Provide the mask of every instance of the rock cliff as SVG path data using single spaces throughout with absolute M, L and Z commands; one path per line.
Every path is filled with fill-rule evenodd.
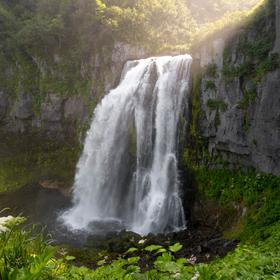
M 42 97 L 39 92 L 20 92 L 12 96 L 7 94 L 4 90 L 0 88 L 0 127 L 2 131 L 14 132 L 16 133 L 35 132 L 51 138 L 61 139 L 70 137 L 78 138 L 81 130 L 89 124 L 94 108 L 102 96 L 106 93 L 118 83 L 124 63 L 128 60 L 137 59 L 144 57 L 145 53 L 144 49 L 138 46 L 134 46 L 118 42 L 114 46 L 112 52 L 108 54 L 101 50 L 100 54 L 96 54 L 93 60 L 92 87 L 86 94 L 69 95 L 69 96 L 54 92 L 49 92 Z M 38 103 L 38 97 L 41 99 Z
M 220 165 L 225 165 L 233 167 L 252 167 L 259 171 L 280 175 L 280 80 L 279 57 L 280 16 L 279 11 L 280 1 L 277 1 L 276 10 L 274 1 L 270 1 L 268 5 L 257 12 L 251 20 L 235 30 L 220 34 L 216 34 L 193 52 L 194 61 L 193 70 L 192 121 L 191 136 L 192 140 L 196 145 L 200 141 L 204 155 L 209 158 L 209 164 Z
M 276 38 L 274 51 L 278 51 L 276 52 L 280 53 L 280 0 L 276 0 Z

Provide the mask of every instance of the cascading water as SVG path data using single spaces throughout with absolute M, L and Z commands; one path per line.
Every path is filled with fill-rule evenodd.
M 83 153 L 78 164 L 73 193 L 73 207 L 62 215 L 63 222 L 72 229 L 77 230 L 83 229 L 88 230 L 94 228 L 94 224 L 99 221 L 120 222 L 127 229 L 143 235 L 150 233 L 159 233 L 177 231 L 185 227 L 184 211 L 179 192 L 179 185 L 176 154 L 176 143 L 177 127 L 183 98 L 189 87 L 191 58 L 188 54 L 183 56 L 151 58 L 128 62 L 124 68 L 120 85 L 105 96 L 96 109 L 90 130 L 88 132 Z

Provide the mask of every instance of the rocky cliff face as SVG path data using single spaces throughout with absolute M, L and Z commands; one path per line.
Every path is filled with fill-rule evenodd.
M 193 53 L 194 59 L 194 83 L 197 89 L 193 89 L 193 102 L 199 103 L 199 110 L 194 117 L 193 124 L 196 128 L 195 138 L 203 141 L 209 158 L 215 158 L 214 164 L 236 167 L 241 166 L 252 167 L 259 171 L 280 175 L 280 99 L 279 38 L 280 34 L 279 13 L 280 1 L 277 1 L 276 20 L 274 16 L 275 12 L 275 6 L 266 7 L 262 14 L 256 15 L 256 19 L 229 35 L 216 36 Z M 198 106 L 193 104 L 193 108 Z
M 120 78 L 123 65 L 127 60 L 138 59 L 144 57 L 145 53 L 143 48 L 120 43 L 116 43 L 111 54 L 107 54 L 107 58 L 104 58 L 104 53 L 95 56 L 92 77 L 94 86 L 86 95 L 82 95 L 65 96 L 55 92 L 50 92 L 44 95 L 43 99 L 37 105 L 38 93 L 21 92 L 12 96 L 8 95 L 5 91 L 0 89 L 0 129 L 3 131 L 16 132 L 14 133 L 37 132 L 48 137 L 61 139 L 65 138 L 78 137 L 81 129 L 89 123 L 91 118 L 94 107 L 99 101 L 102 96 L 117 84 Z
M 274 51 L 275 51 L 279 53 L 280 53 L 280 0 L 276 0 L 276 38 Z

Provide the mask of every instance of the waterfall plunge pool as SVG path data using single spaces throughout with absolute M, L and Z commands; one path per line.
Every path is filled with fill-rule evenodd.
M 1 208 L 10 208 L 1 214 L 1 216 L 14 215 L 22 215 L 28 218 L 26 225 L 38 224 L 39 228 L 45 228 L 46 235 L 53 240 L 53 244 L 68 252 L 68 254 L 75 256 L 77 265 L 85 265 L 91 268 L 95 268 L 100 259 L 107 257 L 108 263 L 117 258 L 126 256 L 125 252 L 130 248 L 135 247 L 153 245 L 157 245 L 168 246 L 178 242 L 184 245 L 184 249 L 177 254 L 177 257 L 192 258 L 199 262 L 207 262 L 217 257 L 225 255 L 236 247 L 238 241 L 224 241 L 221 234 L 214 226 L 212 228 L 207 225 L 201 224 L 189 224 L 188 229 L 175 233 L 154 235 L 150 234 L 144 237 L 132 232 L 121 230 L 121 226 L 116 232 L 116 225 L 119 226 L 118 221 L 114 220 L 101 223 L 95 224 L 96 229 L 98 224 L 98 232 L 92 233 L 81 231 L 68 231 L 67 228 L 57 221 L 57 216 L 71 206 L 71 200 L 57 189 L 46 189 L 38 184 L 34 184 L 10 193 L 0 194 L 0 202 Z M 141 262 L 141 267 L 144 269 L 153 261 L 144 259 Z

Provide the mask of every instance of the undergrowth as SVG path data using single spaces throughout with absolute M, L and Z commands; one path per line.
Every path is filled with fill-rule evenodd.
M 201 193 L 206 199 L 210 199 L 215 201 L 223 207 L 229 207 L 233 204 L 243 205 L 245 211 L 242 215 L 241 230 L 240 224 L 232 228 L 228 235 L 240 238 L 241 244 L 236 250 L 223 259 L 218 260 L 209 265 L 200 265 L 201 279 L 279 279 L 280 275 L 280 253 L 279 249 L 280 243 L 280 178 L 272 175 L 252 172 L 246 173 L 239 171 L 223 170 L 212 170 L 205 168 L 196 168 L 196 180 Z
M 127 279 L 131 280 L 146 279 L 156 280 L 169 279 L 197 279 L 206 280 L 227 279 L 231 280 L 240 279 L 248 280 L 263 279 L 280 279 L 280 225 L 279 221 L 280 211 L 279 197 L 280 193 L 280 178 L 272 175 L 257 174 L 252 172 L 247 174 L 241 172 L 226 170 L 211 170 L 204 168 L 196 168 L 196 183 L 201 193 L 205 199 L 212 199 L 225 208 L 232 203 L 241 204 L 248 209 L 243 217 L 244 221 L 240 236 L 241 242 L 237 249 L 221 259 L 219 258 L 208 264 L 194 264 L 190 260 L 182 258 L 176 259 L 175 254 L 183 248 L 179 243 L 166 247 L 155 245 L 145 246 L 141 249 L 137 248 L 130 248 L 124 256 L 115 260 L 110 264 L 106 264 L 106 256 L 101 258 L 98 263 L 98 268 L 94 270 L 82 266 L 80 267 L 75 266 L 75 258 L 69 255 L 63 249 L 52 247 L 42 235 L 31 229 L 21 229 L 13 224 L 9 226 L 10 230 L 5 233 L 0 234 L 0 269 L 2 280 L 15 279 L 103 279 Z M 150 259 L 152 254 L 154 260 L 148 271 L 141 271 L 140 259 L 136 254 L 139 250 Z

